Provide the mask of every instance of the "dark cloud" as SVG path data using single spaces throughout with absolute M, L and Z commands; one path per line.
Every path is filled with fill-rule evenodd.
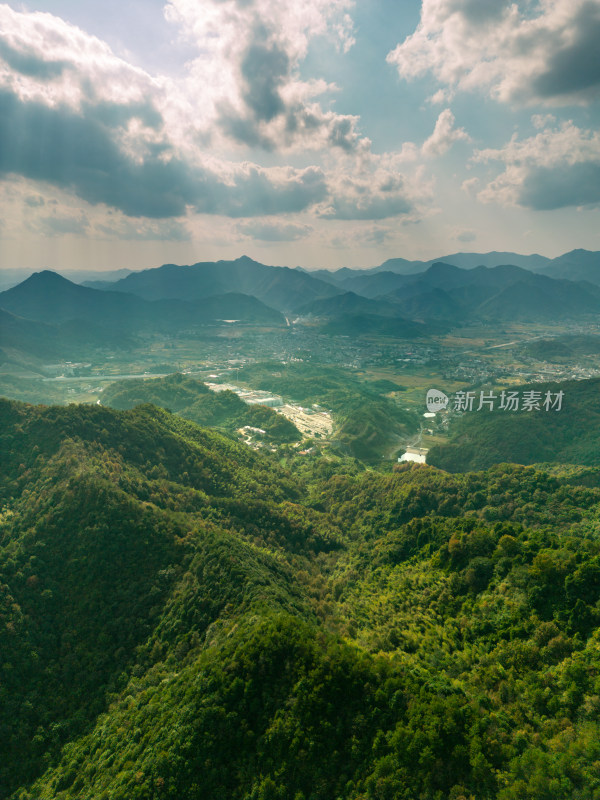
M 69 66 L 68 62 L 61 60 L 57 60 L 51 61 L 43 59 L 39 54 L 32 50 L 28 50 L 24 51 L 13 48 L 4 40 L 0 38 L 0 58 L 4 60 L 7 65 L 20 74 L 35 78 L 42 81 L 48 81 L 56 78 L 62 74 Z
M 293 84 L 292 71 L 293 63 L 290 54 L 274 40 L 273 32 L 264 25 L 255 25 L 253 29 L 252 42 L 243 50 L 239 64 L 241 98 L 245 107 L 241 109 L 228 101 L 223 101 L 219 107 L 219 124 L 224 133 L 238 143 L 271 151 L 303 141 L 323 147 L 334 147 L 349 152 L 355 149 L 360 138 L 356 130 L 356 117 L 324 111 L 317 103 L 308 104 L 302 100 L 295 99 L 284 101 L 280 90 Z
M 216 182 L 214 176 L 207 177 L 202 185 L 203 195 L 195 201 L 196 208 L 207 213 L 217 213 L 235 217 L 263 216 L 299 212 L 324 199 L 327 193 L 325 178 L 321 168 L 311 167 L 299 172 L 289 172 L 286 178 L 280 182 L 275 183 L 265 171 L 254 166 L 236 179 L 236 185 L 230 186 Z
M 288 109 L 286 116 L 286 133 L 293 135 L 299 134 L 301 132 L 316 132 L 322 125 L 322 117 L 300 104 L 296 104 Z
M 553 210 L 570 206 L 597 205 L 600 201 L 600 162 L 581 162 L 575 164 L 547 167 L 536 166 L 530 169 L 521 186 L 518 200 L 518 204 L 538 210 Z
M 219 121 L 223 132 L 239 143 L 252 147 L 260 147 L 268 151 L 272 151 L 275 147 L 275 143 L 269 136 L 265 135 L 257 125 L 256 120 L 250 117 L 241 117 L 230 106 L 229 108 L 221 107 Z
M 90 203 L 105 203 L 120 209 L 130 216 L 169 217 L 183 214 L 187 203 L 192 201 L 192 192 L 184 165 L 176 162 L 154 162 L 137 164 L 127 158 L 119 149 L 111 137 L 112 132 L 96 120 L 84 117 L 67 108 L 52 108 L 39 103 L 24 103 L 7 91 L 0 91 L 0 173 L 15 173 L 31 179 L 45 181 L 72 191 Z
M 333 147 L 339 147 L 347 152 L 354 150 L 358 138 L 355 129 L 353 117 L 337 117 L 329 127 L 328 144 Z
M 246 89 L 243 94 L 244 101 L 251 110 L 256 120 L 268 122 L 284 112 L 285 106 L 279 93 L 279 89 L 289 74 L 290 66 L 290 60 L 286 52 L 273 43 L 268 45 L 252 43 L 248 48 L 241 62 L 241 73 L 245 83 Z
M 533 82 L 533 94 L 545 99 L 574 94 L 597 94 L 600 88 L 600 7 L 597 2 L 589 2 L 583 6 L 574 21 L 574 39 L 569 45 L 553 52 L 549 58 L 546 71 Z
M 228 103 L 222 103 L 220 110 L 220 124 L 225 133 L 239 143 L 254 147 L 261 147 L 266 150 L 273 150 L 275 146 L 274 140 L 263 132 L 264 125 L 284 114 L 289 117 L 289 113 L 280 95 L 280 88 L 289 77 L 290 61 L 288 54 L 274 43 L 257 43 L 256 40 L 268 40 L 268 33 L 264 28 L 260 27 L 255 30 L 253 43 L 249 45 L 242 57 L 240 68 L 243 88 L 242 97 L 249 113 L 241 114 Z
M 71 191 L 92 204 L 103 203 L 121 210 L 128 216 L 158 218 L 182 216 L 189 205 L 201 212 L 239 217 L 300 211 L 325 197 L 326 189 L 323 173 L 315 167 L 300 171 L 288 170 L 277 182 L 257 166 L 239 172 L 232 183 L 226 183 L 216 174 L 178 159 L 166 145 L 157 145 L 155 153 L 149 152 L 141 162 L 123 152 L 115 142 L 115 131 L 100 120 L 111 116 L 106 108 L 85 109 L 83 115 L 64 107 L 49 107 L 37 102 L 23 102 L 8 91 L 0 91 L 0 174 L 18 174 L 30 179 L 44 181 Z M 130 116 L 135 115 L 137 106 L 129 109 Z
M 319 142 L 320 147 L 339 148 L 348 153 L 353 152 L 361 140 L 356 128 L 356 118 L 350 115 L 345 116 L 324 111 L 316 105 L 309 108 L 301 103 L 293 103 L 283 109 L 285 124 L 282 132 L 273 133 L 266 128 L 267 120 L 258 120 L 254 114 L 242 116 L 231 106 L 221 105 L 219 121 L 223 131 L 239 143 L 272 151 L 283 145 L 288 146 L 305 138 L 308 143 Z

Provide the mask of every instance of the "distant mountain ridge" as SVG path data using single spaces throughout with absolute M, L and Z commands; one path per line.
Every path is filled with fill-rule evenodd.
M 304 272 L 286 267 L 269 267 L 244 256 L 233 261 L 205 262 L 183 266 L 167 264 L 157 268 L 134 273 L 106 287 L 118 292 L 136 295 L 146 300 L 177 299 L 191 301 L 214 295 L 235 291 L 251 295 L 267 305 L 281 312 L 288 312 L 315 299 L 340 294 L 339 289 Z
M 423 271 L 437 262 L 444 262 L 465 269 L 472 269 L 480 266 L 489 267 L 494 267 L 508 264 L 534 271 L 544 267 L 552 260 L 538 254 L 524 255 L 511 252 L 501 252 L 494 251 L 487 253 L 470 253 L 460 252 L 424 261 L 407 261 L 396 258 L 385 261 L 380 266 L 375 268 L 378 271 L 389 271 L 404 272 L 408 274 L 413 271 Z
M 259 323 L 284 324 L 284 317 L 277 311 L 268 307 L 256 298 L 236 292 L 210 296 L 196 302 L 168 299 L 149 301 L 135 295 L 122 292 L 98 290 L 76 284 L 54 272 L 44 271 L 34 274 L 17 286 L 0 294 L 0 307 L 13 314 L 27 319 L 50 324 L 60 324 L 74 320 L 80 320 L 112 330 L 135 332 L 143 330 L 179 330 L 207 322 L 225 319 L 233 319 Z
M 587 280 L 600 284 L 600 251 L 595 252 L 582 249 L 576 249 L 553 259 L 537 254 L 526 255 L 510 252 L 468 253 L 456 253 L 442 256 L 428 260 L 410 260 L 399 257 L 389 259 L 377 266 L 364 268 L 352 268 L 344 267 L 337 270 L 320 269 L 309 272 L 321 279 L 357 291 L 349 282 L 360 279 L 369 279 L 380 272 L 388 275 L 411 276 L 424 272 L 435 263 L 441 262 L 464 269 L 474 269 L 481 266 L 490 268 L 506 265 L 515 266 L 532 272 L 545 274 L 549 276 L 575 280 Z
M 467 313 L 473 318 L 511 321 L 548 320 L 600 313 L 600 288 L 588 282 L 556 279 L 511 265 L 465 269 L 438 262 L 417 276 L 403 276 L 403 284 L 398 288 L 376 299 L 397 304 L 400 313 L 413 318 L 420 313 L 435 319 L 453 319 L 457 313 Z
M 578 250 L 551 261 L 540 256 L 523 256 L 527 263 L 538 265 L 538 272 L 511 263 L 472 266 L 481 254 L 455 254 L 470 267 L 437 261 L 420 272 L 406 274 L 378 268 L 360 271 L 344 269 L 328 274 L 329 282 L 306 270 L 263 265 L 245 256 L 233 261 L 204 262 L 185 266 L 171 264 L 130 274 L 114 282 L 83 286 L 50 271 L 35 273 L 17 286 L 0 293 L 0 307 L 14 316 L 51 325 L 80 322 L 108 332 L 132 335 L 145 331 L 171 332 L 194 329 L 199 325 L 232 320 L 255 324 L 282 325 L 297 317 L 313 319 L 323 332 L 348 336 L 371 334 L 411 338 L 421 335 L 419 326 L 432 322 L 451 327 L 466 317 L 481 321 L 553 321 L 559 319 L 581 319 L 600 312 L 600 253 Z M 483 254 L 491 262 L 515 255 L 508 253 Z M 583 279 L 567 279 L 564 274 L 584 275 Z M 403 268 L 410 262 L 400 259 Z M 391 259 L 382 266 L 393 266 Z
M 485 253 L 460 252 L 442 255 L 426 260 L 412 260 L 399 257 L 393 257 L 374 267 L 344 267 L 334 270 L 319 268 L 315 269 L 282 267 L 277 268 L 306 274 L 328 283 L 338 284 L 348 279 L 383 272 L 405 275 L 413 275 L 425 271 L 438 261 L 466 269 L 472 269 L 479 266 L 492 267 L 508 264 L 555 277 L 563 277 L 568 279 L 591 280 L 591 273 L 582 274 L 586 270 L 600 273 L 600 251 L 590 251 L 579 248 L 551 258 L 537 254 L 523 254 L 507 251 L 492 251 Z M 140 270 L 124 268 L 109 270 L 57 269 L 52 270 L 74 282 L 93 288 L 115 288 L 116 282 L 132 275 L 140 275 L 162 267 Z M 19 268 L 0 269 L 0 291 L 18 284 L 38 270 Z M 272 269 L 244 255 L 232 261 L 200 262 L 191 266 L 213 266 L 220 267 L 233 264 L 252 265 Z M 179 266 L 166 263 L 163 267 L 174 267 Z
M 337 284 L 346 285 L 347 280 L 361 278 L 370 277 L 378 273 L 386 273 L 405 276 L 412 276 L 424 272 L 436 263 L 441 262 L 464 269 L 473 269 L 480 266 L 487 267 L 495 267 L 505 265 L 517 266 L 530 271 L 540 271 L 552 264 L 553 260 L 538 254 L 524 255 L 511 252 L 501 252 L 494 251 L 487 253 L 457 253 L 445 255 L 427 260 L 410 260 L 398 257 L 388 259 L 380 265 L 369 268 L 350 268 L 346 267 L 336 270 L 316 270 L 311 273 L 316 275 L 323 280 L 329 280 Z
M 553 260 L 539 271 L 548 277 L 559 278 L 565 278 L 571 280 L 585 280 L 600 285 L 600 252 L 592 252 L 581 249 L 576 249 Z
M 124 268 L 113 270 L 86 270 L 78 269 L 48 270 L 56 272 L 74 283 L 84 283 L 99 282 L 106 284 L 124 277 L 132 272 L 132 270 Z M 4 291 L 17 285 L 25 280 L 36 272 L 43 271 L 45 269 L 12 269 L 0 269 L 0 291 Z
M 466 313 L 477 319 L 526 321 L 530 319 L 551 320 L 600 312 L 600 295 L 591 283 L 583 283 L 543 274 L 553 262 L 541 255 L 519 256 L 513 253 L 496 252 L 485 254 L 459 253 L 449 257 L 463 266 L 444 261 L 426 262 L 409 262 L 404 259 L 393 259 L 372 270 L 352 270 L 345 268 L 334 273 L 322 270 L 311 273 L 300 268 L 269 267 L 244 256 L 234 261 L 206 262 L 188 266 L 167 265 L 128 276 L 104 288 L 134 294 L 147 300 L 174 298 L 199 298 L 207 293 L 238 287 L 283 312 L 325 320 L 324 332 L 347 335 L 358 335 L 377 332 L 387 335 L 418 335 L 418 329 L 400 325 L 402 321 L 453 323 Z M 411 264 L 426 267 L 419 272 L 393 272 L 389 266 L 407 270 Z M 532 292 L 536 293 L 536 304 L 531 303 Z M 396 324 L 384 323 L 385 319 L 397 320 Z M 582 250 L 592 262 L 594 255 Z M 510 263 L 511 259 L 527 266 Z

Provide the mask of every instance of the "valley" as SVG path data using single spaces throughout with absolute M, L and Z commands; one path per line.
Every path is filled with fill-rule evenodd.
M 0 0 L 0 800 L 600 800 L 600 0 L 375 0 L 158 0 L 148 1 Z
M 322 334 L 311 324 L 296 322 L 288 328 L 268 328 L 240 323 L 212 326 L 191 336 L 184 333 L 170 336 L 148 334 L 143 341 L 124 350 L 89 352 L 89 361 L 79 364 L 67 361 L 24 366 L 5 362 L 0 368 L 0 393 L 17 399 L 40 403 L 101 402 L 102 392 L 116 381 L 150 379 L 180 372 L 215 387 L 231 384 L 239 394 L 258 390 L 281 399 L 276 411 L 288 415 L 309 439 L 318 432 L 324 446 L 338 423 L 338 414 L 329 401 L 337 395 L 326 387 L 319 392 L 319 375 L 333 365 L 349 378 L 339 387 L 338 400 L 359 399 L 364 388 L 394 403 L 401 410 L 418 416 L 426 411 L 423 398 L 430 387 L 439 387 L 449 393 L 475 386 L 505 387 L 540 382 L 589 379 L 600 376 L 600 325 L 521 323 L 499 327 L 471 325 L 413 341 L 377 335 L 351 337 Z M 411 442 L 418 427 L 415 421 L 404 442 L 391 435 L 388 444 L 376 449 L 372 456 L 395 461 L 403 445 Z M 305 401 L 306 375 L 315 389 L 308 404 L 321 406 L 324 411 L 307 419 L 301 410 Z M 434 434 L 424 433 L 424 447 L 447 436 L 449 430 L 437 427 Z M 302 374 L 299 380 L 281 384 L 280 371 Z M 271 364 L 269 373 L 261 369 L 261 364 Z
M 0 797 L 7 800 L 332 800 L 539 800 L 593 800 L 598 783 L 598 684 L 600 472 L 600 324 L 593 289 L 541 283 L 535 320 L 515 300 L 514 268 L 425 266 L 395 299 L 360 296 L 308 275 L 245 262 L 185 268 L 179 297 L 161 297 L 156 271 L 125 277 L 127 288 L 142 280 L 141 296 L 100 286 L 82 286 L 42 273 L 1 294 L 0 390 L 0 676 Z M 534 409 L 462 408 L 456 399 L 505 396 L 539 397 Z M 253 270 L 261 299 L 233 293 L 194 297 L 195 290 L 223 292 L 228 269 L 239 283 L 242 268 Z M 449 398 L 446 408 L 429 412 L 425 396 L 432 387 Z M 368 294 L 369 275 L 338 275 Z M 553 318 L 558 294 L 572 299 L 567 314 Z M 447 316 L 458 303 L 474 312 Z M 378 285 L 398 278 L 374 272 Z M 585 308 L 575 311 L 582 290 L 588 293 Z

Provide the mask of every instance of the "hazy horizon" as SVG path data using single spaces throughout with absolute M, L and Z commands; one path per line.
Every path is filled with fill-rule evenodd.
M 60 273 L 104 272 L 111 273 L 122 271 L 140 271 L 158 268 L 167 264 L 176 264 L 172 261 L 131 267 L 122 265 L 99 267 L 71 266 L 67 268 L 56 265 L 39 265 L 35 267 L 10 267 L 0 266 L 0 273 L 13 272 L 27 272 L 34 273 L 48 270 Z M 392 255 L 380 263 L 371 263 L 335 266 L 330 267 L 308 266 L 301 264 L 279 264 L 262 261 L 245 252 L 231 258 L 214 258 L 209 262 L 230 261 L 247 258 L 267 266 L 286 268 L 300 268 L 311 272 L 323 269 L 334 272 L 340 269 L 361 270 L 366 270 L 378 267 L 389 260 L 406 258 L 402 255 Z M 478 251 L 458 250 L 451 253 L 446 253 L 428 258 L 416 259 L 405 259 L 409 261 L 420 261 L 425 264 L 445 258 L 460 255 L 476 255 L 487 256 L 497 253 L 510 253 L 510 251 L 489 251 L 485 253 Z M 552 260 L 573 251 L 567 251 L 549 255 L 537 252 L 514 254 L 527 258 L 539 256 Z M 176 265 L 183 266 L 191 265 L 210 261 L 199 256 L 186 264 L 182 262 Z M 573 248 L 574 252 L 585 248 Z

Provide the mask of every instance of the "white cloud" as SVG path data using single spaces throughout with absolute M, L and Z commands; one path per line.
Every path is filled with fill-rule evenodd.
M 414 173 L 407 175 L 405 168 L 407 160 L 412 160 L 412 147 L 399 152 L 380 155 L 365 152 L 361 159 L 349 160 L 344 169 L 340 164 L 337 170 L 329 176 L 329 197 L 317 207 L 317 213 L 320 218 L 346 220 L 381 220 L 393 217 L 414 218 L 423 214 L 433 197 L 433 180 L 424 178 L 422 168 L 418 166 Z
M 23 13 L 15 11 L 7 5 L 0 3 L 0 86 L 10 90 L 21 100 L 38 101 L 50 106 L 64 105 L 76 110 L 86 104 L 137 107 L 140 118 L 146 115 L 149 128 L 160 122 L 155 103 L 164 93 L 166 84 L 115 56 L 107 44 L 54 15 L 40 12 Z
M 242 234 L 264 242 L 286 242 L 297 241 L 305 238 L 310 235 L 313 230 L 311 226 L 302 224 L 281 222 L 274 219 L 263 219 L 259 220 L 251 220 L 239 223 L 237 227 L 238 232 Z
M 479 200 L 500 202 L 507 205 L 519 205 L 539 210 L 548 210 L 573 206 L 592 206 L 600 203 L 600 133 L 596 131 L 582 130 L 569 120 L 558 127 L 548 128 L 527 139 L 519 140 L 516 134 L 504 147 L 497 149 L 485 149 L 477 152 L 474 158 L 480 162 L 499 161 L 505 165 L 505 171 L 478 194 Z
M 317 149 L 336 147 L 349 151 L 359 146 L 362 140 L 357 130 L 357 118 L 351 115 L 341 115 L 324 108 L 314 99 L 336 88 L 321 80 L 304 81 L 299 78 L 298 67 L 306 55 L 309 42 L 316 37 L 325 37 L 346 52 L 353 44 L 352 21 L 348 13 L 354 0 L 298 0 L 294 3 L 283 3 L 277 0 L 170 0 L 166 7 L 166 18 L 178 24 L 198 48 L 198 56 L 190 65 L 188 93 L 202 105 L 205 117 L 217 124 L 221 133 L 240 144 L 271 149 Z
M 416 31 L 388 54 L 388 61 L 396 66 L 401 76 L 408 79 L 430 73 L 451 89 L 486 89 L 499 101 L 521 103 L 540 102 L 550 105 L 589 102 L 600 95 L 600 62 L 598 44 L 600 37 L 600 5 L 597 0 L 441 0 L 423 0 L 420 23 Z
M 0 4 L 0 176 L 17 175 L 68 190 L 92 204 L 105 204 L 119 209 L 130 217 L 183 217 L 189 210 L 201 213 L 230 215 L 235 217 L 299 211 L 325 199 L 326 189 L 324 174 L 319 168 L 265 167 L 246 162 L 236 163 L 207 154 L 199 147 L 193 114 L 187 114 L 182 93 L 165 79 L 156 79 L 114 56 L 106 44 L 48 13 L 19 13 Z M 344 139 L 353 135 L 342 118 L 331 119 L 330 133 Z
M 298 67 L 316 36 L 344 51 L 352 46 L 351 0 L 302 0 L 292 5 L 269 0 L 170 0 L 165 14 L 195 41 L 199 56 L 189 65 L 189 77 L 176 85 L 169 77 L 153 76 L 117 57 L 105 43 L 51 14 L 18 12 L 0 3 L 0 179 L 19 176 L 28 182 L 31 197 L 49 187 L 84 202 L 93 233 L 111 238 L 151 239 L 163 232 L 166 239 L 186 238 L 179 222 L 195 214 L 249 218 L 313 211 L 322 219 L 371 220 L 391 218 L 416 219 L 431 200 L 431 184 L 417 172 L 423 149 L 408 141 L 394 154 L 374 155 L 369 140 L 358 133 L 358 118 L 323 107 L 316 99 L 334 88 L 321 80 L 300 80 Z M 454 128 L 452 114 L 445 110 L 426 146 L 428 154 L 440 153 L 465 133 Z M 232 158 L 232 140 L 243 146 L 261 146 L 275 151 L 268 166 Z M 305 229 L 265 225 L 262 236 L 298 237 Z M 104 208 L 114 208 L 135 222 L 114 224 L 102 218 Z M 324 166 L 316 166 L 303 154 L 319 150 Z M 297 154 L 294 167 L 285 163 L 292 149 Z M 160 220 L 180 220 L 170 226 Z
M 454 143 L 458 141 L 470 141 L 470 137 L 463 128 L 455 128 L 455 118 L 450 109 L 445 109 L 439 115 L 432 135 L 424 143 L 422 149 L 423 154 L 430 157 L 442 155 L 447 152 Z

